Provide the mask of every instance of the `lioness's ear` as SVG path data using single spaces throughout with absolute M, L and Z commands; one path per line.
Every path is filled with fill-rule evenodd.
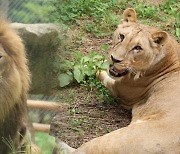
M 136 22 L 137 18 L 136 12 L 133 8 L 130 8 L 126 9 L 123 13 L 123 21 L 128 22 Z
M 156 32 L 152 34 L 152 38 L 154 42 L 160 45 L 164 43 L 166 40 L 168 36 L 168 34 L 167 33 L 163 31 L 158 31 L 160 32 Z

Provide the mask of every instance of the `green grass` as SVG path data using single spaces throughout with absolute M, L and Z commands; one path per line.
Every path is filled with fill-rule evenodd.
M 54 5 L 56 9 L 53 13 L 57 22 L 63 22 L 64 24 L 81 26 L 85 33 L 90 33 L 91 36 L 98 37 L 105 36 L 113 31 L 119 23 L 120 21 L 120 17 L 122 14 L 123 10 L 124 10 L 129 7 L 133 7 L 137 12 L 140 19 L 145 19 L 150 18 L 155 21 L 165 21 L 169 18 L 177 19 L 178 20 L 173 23 L 175 31 L 178 31 L 177 28 L 179 28 L 179 22 L 180 22 L 178 18 L 180 17 L 180 2 L 177 0 L 167 0 L 163 3 L 158 6 L 148 5 L 144 2 L 141 3 L 136 0 L 65 0 L 67 1 L 59 0 L 55 0 Z M 174 36 L 180 37 L 178 33 L 176 32 Z
M 55 138 L 51 136 L 46 133 L 42 133 L 38 132 L 39 133 L 35 133 L 35 141 L 37 145 L 41 148 L 44 153 L 45 154 L 52 154 L 53 149 L 55 146 Z
M 75 25 L 83 25 L 83 27 L 82 27 L 85 32 L 90 33 L 95 36 L 102 36 L 106 34 L 107 29 L 110 29 L 107 31 L 111 32 L 109 31 L 118 24 L 118 18 L 113 10 L 120 10 L 120 5 L 118 5 L 118 1 L 116 0 L 105 0 L 107 1 L 99 0 L 65 0 L 67 1 L 55 0 L 55 5 L 57 9 L 54 13 L 56 17 L 57 21 L 62 22 L 68 25 L 74 24 Z

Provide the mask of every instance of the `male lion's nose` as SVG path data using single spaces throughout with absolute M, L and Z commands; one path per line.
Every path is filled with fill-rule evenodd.
M 119 60 L 115 58 L 111 55 L 111 60 L 115 63 L 119 63 L 123 61 L 124 60 Z

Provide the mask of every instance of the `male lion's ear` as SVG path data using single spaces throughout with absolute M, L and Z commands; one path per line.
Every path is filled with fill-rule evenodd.
M 152 38 L 154 42 L 160 45 L 164 43 L 166 40 L 168 36 L 168 34 L 167 33 L 163 31 L 158 31 L 160 32 L 156 32 L 152 34 Z
M 126 9 L 123 13 L 123 21 L 128 22 L 136 22 L 137 18 L 136 12 L 133 8 L 130 8 Z

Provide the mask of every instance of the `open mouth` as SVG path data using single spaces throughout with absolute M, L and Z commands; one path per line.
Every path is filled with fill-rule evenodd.
M 119 77 L 124 76 L 129 73 L 129 72 L 128 68 L 127 68 L 120 70 L 115 67 L 116 66 L 110 65 L 109 70 L 110 75 L 115 77 Z

